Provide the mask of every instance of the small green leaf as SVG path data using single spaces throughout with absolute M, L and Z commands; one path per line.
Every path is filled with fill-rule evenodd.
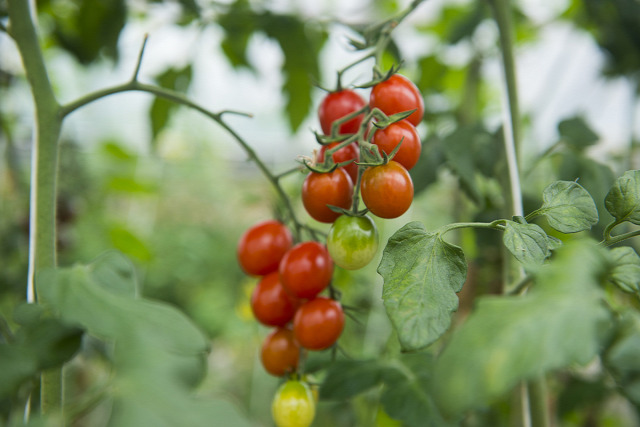
M 155 140 L 161 131 L 165 128 L 169 121 L 172 113 L 178 108 L 178 104 L 160 97 L 156 97 L 151 106 L 150 114 L 153 140 Z M 192 75 L 192 68 L 190 64 L 181 69 L 171 68 L 156 76 L 155 79 L 161 87 L 178 91 L 184 93 L 188 88 L 190 84 Z
M 541 265 L 550 254 L 548 236 L 540 227 L 534 224 L 522 224 L 512 221 L 506 221 L 506 228 L 503 237 L 503 241 L 508 250 L 513 254 L 518 261 L 525 265 Z
M 461 290 L 465 280 L 467 267 L 463 252 L 460 248 L 443 241 L 439 235 L 427 232 L 422 224 L 413 221 L 398 230 L 389 240 L 377 271 L 384 278 L 383 298 L 386 311 L 397 333 L 401 345 L 404 350 L 416 350 L 427 346 L 439 338 L 450 326 L 452 313 L 458 309 L 458 299 L 456 293 Z
M 534 212 L 535 215 L 545 215 L 550 226 L 558 231 L 565 233 L 574 233 L 591 229 L 598 221 L 598 212 L 595 204 L 590 194 L 581 186 L 577 183 L 572 181 L 556 181 L 547 187 L 543 193 L 543 204 L 541 208 Z
M 484 407 L 501 398 L 522 380 L 530 379 L 550 371 L 578 364 L 583 365 L 591 361 L 601 348 L 611 330 L 611 315 L 602 302 L 603 294 L 599 281 L 607 266 L 604 251 L 592 241 L 571 241 L 558 250 L 553 262 L 541 267 L 536 276 L 534 285 L 526 295 L 514 297 L 484 297 L 478 300 L 476 309 L 453 336 L 435 364 L 433 381 L 434 397 L 444 413 L 455 415 L 472 408 Z
M 592 145 L 598 142 L 599 137 L 588 125 L 582 117 L 575 117 L 563 120 L 558 125 L 558 130 L 561 137 L 565 142 L 577 148 L 582 149 Z
M 606 208 L 616 220 L 618 222 L 629 221 L 636 225 L 640 225 L 640 170 L 626 171 L 625 174 L 617 179 L 607 195 L 605 199 L 605 204 Z
M 613 263 L 613 267 L 609 274 L 609 280 L 624 291 L 633 293 L 640 292 L 640 257 L 633 248 L 625 246 L 614 248 L 609 252 Z

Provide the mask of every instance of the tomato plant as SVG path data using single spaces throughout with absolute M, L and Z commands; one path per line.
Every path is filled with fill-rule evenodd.
M 368 168 L 362 176 L 361 189 L 362 198 L 364 203 L 371 213 L 382 218 L 395 218 L 406 212 L 409 208 L 413 200 L 413 184 L 410 175 L 404 167 L 395 161 L 389 161 L 387 164 Z
M 340 336 L 344 328 L 345 318 L 341 304 L 333 299 L 322 297 L 317 297 L 301 305 L 294 318 L 293 329 L 296 339 L 301 346 L 310 350 L 321 350 L 326 349 L 334 345 Z
M 336 265 L 349 270 L 353 270 L 361 268 L 367 265 L 372 260 L 376 253 L 378 248 L 378 241 L 379 237 L 376 225 L 370 217 L 366 216 L 357 216 L 341 215 L 332 225 L 327 238 L 327 247 L 330 254 Z
M 333 262 L 325 246 L 317 242 L 307 241 L 294 246 L 285 255 L 281 263 L 279 270 L 279 276 L 283 286 L 290 294 L 298 298 L 312 298 L 327 287 L 331 280 L 334 267 Z
M 278 389 L 274 397 L 272 404 L 272 416 L 277 427 L 307 427 L 312 424 L 315 416 L 315 402 L 309 385 L 305 382 L 292 379 L 282 384 Z
M 251 308 L 257 320 L 263 324 L 269 326 L 283 326 L 292 320 L 299 302 L 293 297 L 286 292 L 280 281 L 279 273 L 277 271 L 268 274 L 261 279 L 253 291 L 251 298 Z
M 264 340 L 261 349 L 261 362 L 266 371 L 275 376 L 282 376 L 288 373 L 294 372 L 298 365 L 298 361 L 300 356 L 300 349 L 299 345 L 295 340 L 292 329 L 282 328 L 277 328 L 270 333 Z
M 390 115 L 416 109 L 407 119 L 411 123 L 416 126 L 421 122 L 424 114 L 424 101 L 421 93 L 414 83 L 406 77 L 399 74 L 394 74 L 387 79 L 377 84 L 371 89 L 369 106 L 372 108 L 378 108 L 386 114 Z
M 330 209 L 329 205 L 347 209 L 351 206 L 352 200 L 353 184 L 351 179 L 347 172 L 341 168 L 337 168 L 333 172 L 323 173 L 310 172 L 304 181 L 302 188 L 302 199 L 304 207 L 311 217 L 320 222 L 327 223 L 333 222 L 340 214 Z
M 319 106 L 318 111 L 318 116 L 322 130 L 327 135 L 331 135 L 332 125 L 336 120 L 340 119 L 365 107 L 366 103 L 362 97 L 354 91 L 349 89 L 344 89 L 326 95 Z M 357 132 L 365 114 L 361 114 L 339 125 L 338 134 L 352 134 Z
M 242 268 L 247 274 L 262 276 L 277 270 L 281 259 L 291 246 L 293 241 L 291 233 L 287 227 L 279 221 L 273 220 L 267 220 L 254 225 L 249 229 L 240 237 L 237 247 L 237 257 Z
M 398 144 L 401 144 L 399 149 L 394 155 L 393 160 L 401 164 L 408 171 L 412 169 L 418 161 L 421 153 L 421 141 L 415 126 L 405 119 L 400 121 L 393 123 L 382 129 L 377 129 L 373 135 L 372 142 L 388 155 L 396 148 Z
M 357 180 L 358 166 L 355 162 L 358 160 L 359 150 L 357 143 L 354 142 L 343 147 L 333 153 L 332 158 L 335 163 L 342 163 L 348 161 L 352 162 L 343 167 L 349 175 L 354 184 Z M 328 145 L 323 145 L 319 151 L 316 160 L 320 163 L 324 161 L 325 152 L 339 144 L 337 141 Z

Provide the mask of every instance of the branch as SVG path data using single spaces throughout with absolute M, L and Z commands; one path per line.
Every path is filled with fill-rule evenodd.
M 211 111 L 178 92 L 152 85 L 141 83 L 135 79 L 137 73 L 134 73 L 134 79 L 127 83 L 103 89 L 87 95 L 61 107 L 61 114 L 63 118 L 82 107 L 111 95 L 133 91 L 146 92 L 191 108 L 201 113 L 217 123 L 229 133 L 241 146 L 270 182 L 284 203 L 295 226 L 294 232 L 298 241 L 303 227 L 297 218 L 295 211 L 287 194 L 279 183 L 279 177 L 273 174 L 246 141 L 222 119 L 222 115 L 227 114 L 233 114 L 251 117 L 250 114 L 227 110 L 216 113 Z

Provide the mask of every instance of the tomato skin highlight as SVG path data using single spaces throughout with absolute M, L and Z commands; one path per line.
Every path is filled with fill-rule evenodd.
M 323 350 L 332 346 L 338 339 L 343 331 L 345 320 L 344 312 L 339 302 L 329 298 L 321 297 L 317 297 L 301 305 L 297 311 L 293 323 L 293 329 L 296 340 L 303 347 L 310 350 Z
M 237 248 L 237 256 L 240 266 L 247 274 L 257 276 L 263 276 L 277 270 L 281 259 L 293 244 L 293 239 L 291 233 L 287 227 L 279 221 L 273 220 L 267 220 L 258 223 L 251 227 L 243 234 L 239 240 Z
M 325 246 L 317 242 L 307 241 L 296 245 L 288 251 L 283 258 L 279 270 L 279 275 L 282 285 L 290 295 L 300 299 L 307 298 L 313 298 L 328 286 L 332 278 L 334 267 L 333 262 Z
M 261 349 L 261 361 L 266 371 L 272 375 L 277 376 L 282 376 L 287 373 L 294 372 L 298 365 L 300 350 L 300 346 L 296 341 L 292 330 L 284 328 L 277 328 L 268 335 L 264 340 Z
M 274 397 L 272 404 L 272 417 L 277 427 L 309 427 L 313 422 L 315 415 L 315 402 L 310 388 L 307 383 L 295 380 L 288 380 L 279 387 Z
M 394 74 L 386 80 L 375 85 L 370 94 L 370 100 L 369 104 L 371 109 L 377 108 L 383 111 L 386 115 L 390 115 L 411 110 L 416 110 L 406 119 L 416 127 L 421 122 L 424 114 L 424 101 L 420 92 L 414 83 L 405 77 L 399 74 Z
M 363 174 L 361 184 L 361 193 L 363 202 L 372 214 L 385 219 L 397 218 L 408 210 L 413 200 L 414 189 L 410 175 L 404 167 L 395 161 L 389 161 L 386 165 L 382 165 L 368 168 Z
M 349 89 L 345 89 L 340 91 L 329 93 L 323 99 L 318 109 L 318 117 L 322 130 L 325 135 L 330 135 L 333 122 L 365 107 L 366 103 L 362 97 L 354 91 Z M 363 120 L 365 114 L 360 114 L 354 118 L 341 124 L 338 130 L 338 134 L 352 134 L 357 132 L 359 127 Z
M 325 223 L 331 223 L 341 215 L 331 210 L 327 205 L 335 206 L 347 209 L 352 205 L 353 182 L 347 172 L 341 168 L 337 168 L 333 172 L 325 173 L 310 172 L 305 179 L 302 188 L 301 196 L 304 207 L 310 216 L 317 221 Z
M 355 270 L 366 266 L 373 258 L 377 251 L 379 238 L 377 228 L 371 218 L 367 216 L 352 216 L 342 215 L 332 225 L 327 238 L 327 248 L 335 264 L 347 270 Z
M 415 126 L 406 120 L 402 120 L 391 124 L 385 128 L 376 130 L 372 139 L 372 143 L 376 145 L 387 154 L 390 154 L 401 141 L 401 146 L 392 159 L 401 164 L 408 171 L 412 169 L 418 161 L 421 153 L 421 141 Z
M 259 282 L 253 292 L 251 298 L 251 307 L 254 315 L 259 322 L 267 326 L 283 326 L 292 320 L 300 303 L 297 299 L 288 294 L 280 281 L 279 274 L 277 271 L 264 276 Z
M 357 181 L 358 165 L 354 162 L 358 161 L 359 149 L 357 143 L 353 142 L 333 153 L 332 157 L 335 163 L 338 164 L 346 161 L 353 160 L 350 164 L 343 166 L 344 170 L 348 173 L 353 183 Z M 322 146 L 317 155 L 316 160 L 319 163 L 323 162 L 325 153 L 327 150 L 332 148 L 339 144 L 339 142 L 335 142 Z

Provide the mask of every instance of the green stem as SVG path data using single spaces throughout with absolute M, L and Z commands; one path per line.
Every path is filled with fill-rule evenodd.
M 437 231 L 437 234 L 443 235 L 451 231 L 456 229 L 467 228 L 492 229 L 501 231 L 504 230 L 504 220 L 496 220 L 489 223 L 469 222 L 465 222 L 448 224 L 439 228 Z
M 174 91 L 152 85 L 142 83 L 136 80 L 131 80 L 129 82 L 100 90 L 87 95 L 62 107 L 62 116 L 65 117 L 80 108 L 84 106 L 108 96 L 125 92 L 134 91 L 145 92 L 175 102 L 193 109 L 201 113 L 216 122 L 230 134 L 242 147 L 249 157 L 258 167 L 272 185 L 288 210 L 291 219 L 294 224 L 294 233 L 296 240 L 300 240 L 300 233 L 303 227 L 297 217 L 294 209 L 288 196 L 278 181 L 280 177 L 273 174 L 249 144 L 222 119 L 222 115 L 227 113 L 242 114 L 237 112 L 225 111 L 219 113 L 215 113 L 194 102 L 184 95 Z
M 640 230 L 630 232 L 611 237 L 610 234 L 608 238 L 608 239 L 603 240 L 603 241 L 599 243 L 604 246 L 610 246 L 616 244 L 633 237 L 640 236 Z
M 36 299 L 41 300 L 34 289 L 35 277 L 38 272 L 56 266 L 56 239 L 55 220 L 56 192 L 60 134 L 62 123 L 59 104 L 54 94 L 44 61 L 30 7 L 31 2 L 20 0 L 9 0 L 8 5 L 10 24 L 10 33 L 16 43 L 21 56 L 26 76 L 31 88 L 35 108 L 36 126 L 32 154 L 32 174 L 30 204 L 30 239 L 28 300 L 34 303 Z M 43 372 L 41 379 L 41 412 L 45 414 L 62 411 L 62 368 Z
M 520 117 L 517 90 L 517 84 L 514 51 L 514 34 L 512 20 L 511 2 L 507 0 L 489 0 L 493 10 L 495 20 L 498 26 L 501 48 L 504 77 L 506 84 L 506 94 L 508 106 L 505 110 L 508 116 L 504 121 L 504 139 L 509 175 L 511 214 L 517 216 L 523 216 L 522 192 L 520 186 L 519 164 L 520 142 Z M 529 382 L 527 386 L 522 388 L 521 420 L 523 425 L 535 427 L 545 427 L 549 425 L 549 412 L 545 381 L 542 376 Z M 505 257 L 505 265 L 504 269 L 506 284 L 514 276 L 517 281 L 521 281 L 524 275 L 523 267 L 515 265 L 511 257 Z

